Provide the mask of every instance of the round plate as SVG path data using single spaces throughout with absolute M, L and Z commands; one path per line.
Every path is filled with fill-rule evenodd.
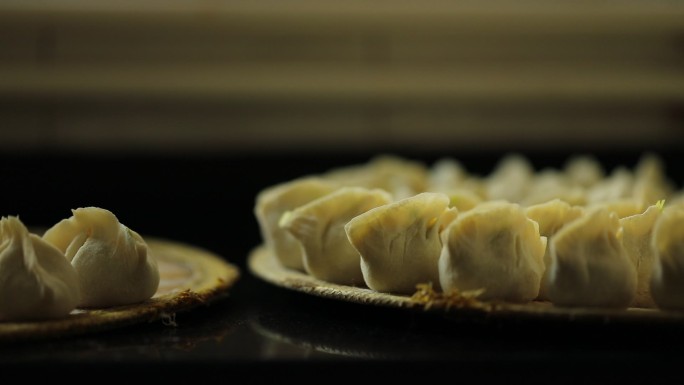
M 157 260 L 160 277 L 158 292 L 149 300 L 138 304 L 101 309 L 76 309 L 67 317 L 59 319 L 27 322 L 0 322 L 0 340 L 23 340 L 65 336 L 107 330 L 137 323 L 154 321 L 160 319 L 166 323 L 173 323 L 176 312 L 185 311 L 201 304 L 205 304 L 224 295 L 239 277 L 239 271 L 237 267 L 225 261 L 220 257 L 200 248 L 168 240 L 145 237 L 146 242 Z
M 534 302 L 523 304 L 496 302 L 481 302 L 476 300 L 460 299 L 453 301 L 436 298 L 432 300 L 418 299 L 411 297 L 377 292 L 367 288 L 339 285 L 320 280 L 301 272 L 283 267 L 264 245 L 254 249 L 249 255 L 248 264 L 249 270 L 258 277 L 277 286 L 317 296 L 356 303 L 426 311 L 433 313 L 443 313 L 448 315 L 492 319 L 533 320 L 544 320 L 597 323 L 678 324 L 684 326 L 684 312 L 637 308 L 621 309 L 590 308 L 576 307 L 570 308 L 554 306 L 547 302 Z

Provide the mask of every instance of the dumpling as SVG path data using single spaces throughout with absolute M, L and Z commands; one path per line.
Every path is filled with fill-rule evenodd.
M 520 202 L 526 195 L 528 191 L 529 185 L 534 175 L 534 169 L 527 159 L 519 155 L 511 154 L 501 160 L 492 174 L 485 179 L 487 200 L 506 200 L 510 202 Z
M 565 173 L 568 177 L 572 184 L 584 188 L 588 188 L 593 186 L 604 179 L 605 172 L 599 162 L 593 157 L 586 155 L 582 155 L 580 156 L 574 156 L 567 161 L 564 168 Z
M 659 200 L 667 199 L 673 193 L 674 189 L 672 182 L 666 176 L 663 163 L 661 159 L 655 155 L 651 154 L 645 154 L 640 160 L 635 168 L 634 176 L 633 197 L 640 202 L 647 204 L 652 204 Z
M 262 237 L 268 247 L 283 266 L 293 269 L 304 270 L 303 252 L 299 243 L 289 232 L 279 226 L 279 222 L 283 214 L 307 203 L 330 193 L 336 189 L 337 185 L 317 177 L 307 177 L 273 186 L 264 190 L 257 195 L 254 212 L 260 227 Z
M 84 307 L 108 307 L 142 302 L 152 297 L 157 290 L 160 278 L 155 260 L 142 237 L 119 222 L 116 216 L 110 211 L 94 206 L 72 210 L 73 216 L 58 223 L 45 232 L 43 239 L 61 251 L 71 263 L 77 273 L 81 297 L 80 305 Z
M 609 201 L 601 202 L 589 205 L 588 208 L 592 210 L 595 209 L 603 209 L 616 214 L 619 218 L 623 218 L 640 214 L 645 210 L 646 206 L 644 203 L 633 198 L 622 198 Z
M 441 251 L 440 230 L 456 217 L 456 210 L 448 208 L 450 198 L 440 193 L 422 193 L 412 197 L 372 209 L 353 218 L 345 227 L 348 239 L 361 256 L 361 268 L 366 285 L 375 291 L 405 294 L 415 293 L 417 284 L 430 282 L 439 287 L 439 276 L 437 262 Z
M 434 163 L 429 173 L 429 190 L 432 192 L 445 192 L 455 188 L 461 187 L 468 177 L 468 175 L 465 169 L 460 162 L 450 158 L 443 158 Z
M 506 202 L 489 202 L 461 215 L 442 232 L 443 247 L 439 261 L 440 284 L 445 292 L 454 289 L 461 291 L 485 289 L 479 298 L 485 300 L 503 300 L 515 302 L 529 301 L 537 297 L 544 268 L 543 257 L 547 238 L 540 236 L 537 223 L 527 218 L 523 210 L 519 205 Z
M 627 169 L 623 167 L 619 167 L 614 169 L 610 176 L 601 180 L 588 189 L 587 194 L 587 203 L 592 204 L 606 202 L 611 202 L 625 198 L 632 198 L 634 179 L 633 174 Z
M 469 210 L 477 206 L 483 202 L 483 201 L 478 195 L 471 191 L 466 189 L 451 189 L 447 195 L 449 196 L 450 200 L 450 207 L 456 208 L 460 212 L 464 212 Z
M 623 308 L 629 306 L 635 295 L 637 283 L 636 269 L 628 257 L 620 239 L 621 229 L 617 215 L 604 209 L 595 209 L 563 227 L 551 238 L 550 249 L 551 261 L 549 279 L 549 296 L 554 305 L 567 306 L 605 307 Z
M 621 219 L 620 223 L 623 229 L 622 241 L 628 256 L 636 268 L 637 274 L 637 283 L 636 296 L 631 306 L 644 307 L 655 307 L 650 292 L 651 273 L 654 262 L 654 255 L 651 246 L 651 242 L 654 224 L 661 214 L 661 208 L 654 205 L 649 207 L 644 213 L 626 217 Z
M 377 188 L 390 192 L 396 201 L 413 196 L 426 190 L 428 186 L 428 171 L 424 164 L 395 156 L 383 155 L 374 158 L 365 164 L 335 169 L 329 171 L 323 175 L 324 178 L 344 186 L 354 186 L 372 189 Z
M 540 204 L 555 199 L 560 199 L 572 205 L 584 205 L 586 202 L 586 193 L 583 187 L 574 186 L 568 178 L 562 173 L 555 170 L 547 169 L 538 173 L 531 179 L 528 191 L 520 203 L 525 206 Z
M 360 264 L 360 257 L 347 238 L 344 227 L 351 219 L 373 208 L 393 202 L 390 194 L 380 189 L 370 190 L 359 187 L 344 187 L 336 191 L 308 203 L 284 215 L 281 221 L 280 225 L 301 242 L 304 253 L 304 267 L 309 274 L 319 279 L 339 284 L 354 285 L 364 285 Z
M 448 158 L 444 158 L 436 162 L 430 170 L 429 181 L 429 191 L 443 193 L 450 197 L 450 207 L 455 207 L 460 212 L 469 210 L 483 201 L 481 193 L 484 195 L 482 183 L 475 178 L 468 175 L 463 167 L 458 161 Z
M 653 268 L 650 288 L 652 297 L 658 307 L 665 309 L 684 309 L 684 208 L 680 206 L 668 206 L 663 211 L 660 217 L 656 222 L 653 231 L 652 245 L 655 261 Z
M 22 222 L 16 217 L 3 217 L 0 221 L 0 320 L 6 321 L 48 319 L 67 316 L 78 304 L 80 297 L 76 272 L 61 252 L 34 234 L 30 234 Z
M 540 235 L 549 239 L 566 224 L 580 217 L 583 213 L 583 208 L 576 206 L 572 206 L 565 202 L 558 199 L 555 199 L 548 202 L 528 207 L 525 214 L 531 219 L 538 223 Z M 548 300 L 548 281 L 549 267 L 551 263 L 551 259 L 549 245 L 545 248 L 544 259 L 545 273 L 543 274 L 538 299 L 543 300 Z

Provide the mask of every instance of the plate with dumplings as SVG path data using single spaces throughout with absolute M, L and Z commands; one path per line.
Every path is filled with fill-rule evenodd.
M 168 240 L 141 236 L 121 223 L 112 212 L 98 207 L 86 207 L 72 210 L 73 216 L 63 220 L 47 230 L 42 236 L 33 233 L 16 217 L 3 217 L 0 221 L 0 341 L 17 341 L 59 337 L 106 330 L 142 322 L 149 322 L 160 319 L 167 324 L 173 324 L 176 312 L 185 311 L 223 296 L 239 277 L 239 269 L 218 256 L 197 247 Z
M 488 176 L 471 175 L 459 161 L 447 157 L 430 165 L 386 154 L 362 164 L 336 169 L 317 175 L 309 175 L 266 188 L 257 195 L 254 210 L 264 242 L 250 253 L 247 266 L 254 275 L 274 285 L 322 297 L 358 303 L 468 316 L 507 319 L 531 319 L 582 322 L 684 324 L 684 196 L 667 177 L 662 161 L 656 154 L 644 154 L 634 168 L 617 167 L 608 174 L 591 156 L 570 157 L 562 169 L 535 170 L 526 158 L 517 154 L 506 155 Z

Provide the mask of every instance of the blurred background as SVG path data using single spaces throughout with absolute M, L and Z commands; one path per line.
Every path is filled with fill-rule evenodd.
M 503 154 L 515 151 L 528 156 L 538 168 L 560 166 L 570 154 L 590 153 L 609 169 L 620 163 L 631 167 L 645 151 L 661 154 L 678 186 L 684 177 L 676 166 L 684 140 L 684 3 L 673 1 L 568 2 L 512 1 L 259 1 L 5 1 L 0 2 L 0 170 L 2 177 L 0 215 L 19 215 L 29 226 L 49 226 L 70 214 L 69 209 L 92 205 L 111 209 L 123 223 L 142 233 L 194 243 L 240 261 L 260 240 L 252 212 L 255 194 L 264 187 L 299 176 L 366 160 L 379 153 L 393 153 L 430 163 L 444 155 L 459 159 L 473 172 L 488 173 Z

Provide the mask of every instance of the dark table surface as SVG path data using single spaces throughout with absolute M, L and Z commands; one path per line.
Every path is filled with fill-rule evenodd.
M 438 379 L 447 374 L 472 379 L 494 380 L 523 379 L 527 382 L 553 381 L 567 384 L 582 378 L 605 381 L 628 379 L 652 380 L 655 374 L 661 380 L 675 375 L 684 359 L 684 326 L 654 327 L 650 325 L 617 326 L 612 324 L 534 323 L 495 320 L 471 321 L 441 315 L 339 302 L 273 287 L 246 273 L 228 297 L 176 316 L 177 326 L 166 326 L 161 321 L 135 325 L 105 332 L 52 340 L 7 344 L 0 347 L 0 360 L 3 373 L 21 373 L 26 377 L 76 377 L 80 374 L 104 374 L 109 379 L 124 379 L 130 375 L 164 375 L 173 379 L 192 379 L 200 373 L 207 378 L 239 378 L 243 382 L 275 381 L 289 375 L 308 383 L 349 383 L 367 372 L 397 380 L 402 379 L 420 381 Z
M 69 209 L 92 204 L 113 210 L 122 222 L 139 232 L 202 246 L 236 264 L 243 274 L 227 297 L 176 316 L 177 327 L 157 322 L 139 324 L 95 334 L 0 345 L 0 374 L 20 374 L 28 380 L 34 377 L 88 379 L 93 372 L 110 380 L 126 380 L 135 375 L 165 375 L 166 381 L 196 379 L 245 383 L 275 382 L 290 378 L 313 384 L 362 382 L 370 373 L 390 380 L 435 381 L 447 376 L 462 379 L 529 382 L 577 383 L 578 379 L 604 383 L 674 379 L 684 360 L 684 325 L 657 326 L 645 324 L 617 325 L 609 323 L 537 322 L 491 319 L 462 319 L 441 314 L 361 305 L 320 298 L 272 286 L 252 275 L 246 268 L 246 255 L 261 241 L 251 212 L 256 192 L 269 185 L 293 177 L 363 160 L 363 155 L 336 158 L 324 155 L 276 158 L 230 157 L 121 157 L 5 154 L 0 170 L 13 190 L 6 191 L 1 215 L 19 215 L 28 225 L 47 226 L 69 215 Z M 637 161 L 634 153 L 601 157 L 606 164 Z M 546 165 L 559 164 L 564 158 L 563 153 L 550 157 L 536 159 Z M 476 160 L 482 170 L 495 164 L 496 156 Z M 676 153 L 664 153 L 668 162 L 676 161 Z M 679 183 L 681 174 L 672 176 Z

